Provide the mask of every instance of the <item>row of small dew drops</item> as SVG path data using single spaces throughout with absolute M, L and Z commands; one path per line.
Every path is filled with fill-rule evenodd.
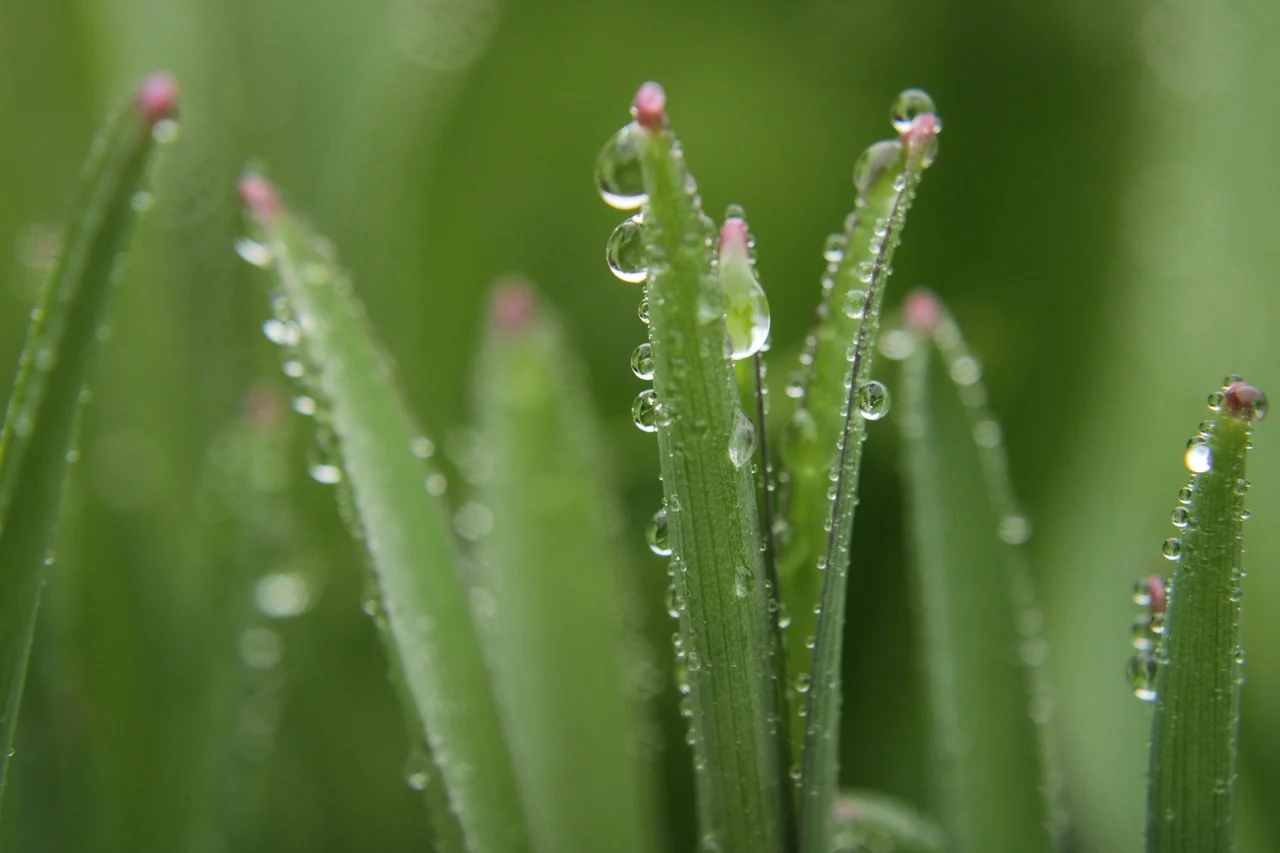
M 1153 576 L 1135 581 L 1133 597 L 1134 604 L 1146 609 L 1136 617 L 1131 626 L 1131 643 L 1136 651 L 1128 663 L 1126 673 L 1131 688 L 1136 698 L 1149 702 L 1158 698 L 1157 683 L 1160 666 L 1169 663 L 1168 651 L 1162 642 L 1170 599 L 1174 590 L 1172 577 L 1166 580 Z M 1188 441 L 1183 461 L 1193 477 L 1178 493 L 1178 503 L 1170 513 L 1170 522 L 1180 533 L 1168 538 L 1161 544 L 1161 556 L 1173 562 L 1180 563 L 1188 549 L 1182 539 L 1182 532 L 1198 523 L 1190 508 L 1195 496 L 1196 476 L 1212 470 L 1213 460 L 1209 441 L 1213 432 L 1213 420 L 1200 423 L 1198 433 Z M 1207 400 L 1208 409 L 1216 413 L 1221 411 L 1226 390 L 1242 380 L 1233 374 L 1226 377 L 1221 388 L 1211 393 Z M 1232 600 L 1239 601 L 1241 583 L 1246 574 L 1244 567 L 1235 567 L 1232 585 Z M 1243 647 L 1232 648 L 1232 661 L 1242 666 L 1247 658 Z M 1240 478 L 1236 485 L 1236 495 L 1244 497 L 1251 485 L 1249 480 Z M 1254 422 L 1266 414 L 1265 397 L 1249 418 Z M 1242 523 L 1251 517 L 1248 509 L 1241 511 L 1239 519 Z M 1252 440 L 1245 447 L 1252 450 Z

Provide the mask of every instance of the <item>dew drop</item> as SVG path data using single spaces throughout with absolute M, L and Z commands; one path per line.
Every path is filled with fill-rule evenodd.
M 1131 644 L 1137 651 L 1149 651 L 1154 648 L 1156 641 L 1156 635 L 1152 628 L 1152 615 L 1143 615 L 1136 618 L 1131 625 Z
M 1128 661 L 1127 676 L 1131 687 L 1136 697 L 1144 701 L 1154 701 L 1157 696 L 1155 686 L 1158 669 L 1157 661 L 1150 653 L 1140 652 Z
M 262 329 L 265 337 L 271 342 L 279 346 L 295 348 L 301 340 L 301 332 L 298 326 L 294 323 L 272 318 L 264 322 Z
M 745 222 L 739 217 L 730 217 L 722 227 L 717 269 L 724 294 L 724 320 L 730 343 L 730 357 L 735 360 L 747 359 L 765 348 L 771 325 L 771 314 L 767 298 L 754 270 Z
M 734 423 L 730 437 L 729 450 L 730 459 L 735 468 L 740 469 L 750 461 L 755 452 L 757 440 L 755 426 L 749 417 L 739 409 L 736 414 Z
M 424 791 L 429 783 L 429 760 L 425 752 L 421 750 L 415 750 L 410 753 L 405 762 L 403 772 L 405 781 L 409 788 L 415 791 Z
M 1210 411 L 1216 412 L 1221 411 L 1225 395 L 1223 390 L 1217 390 L 1208 394 L 1207 401 L 1207 405 Z
M 865 315 L 868 293 L 864 290 L 859 289 L 849 290 L 843 304 L 842 309 L 846 317 L 853 319 L 862 319 Z
M 1266 395 L 1259 389 L 1242 381 L 1238 380 L 1225 389 L 1223 402 L 1223 406 L 1232 416 L 1249 424 L 1255 424 L 1260 421 L 1266 416 L 1268 409 L 1268 403 Z
M 425 489 L 429 495 L 437 497 L 444 495 L 447 490 L 447 480 L 445 476 L 438 471 L 427 476 L 425 480 Z
M 860 194 L 866 194 L 891 165 L 896 173 L 900 168 L 904 157 L 905 147 L 900 140 L 895 139 L 876 142 L 863 151 L 855 163 L 853 170 L 853 183 Z
M 981 367 L 975 358 L 966 355 L 956 359 L 951 363 L 949 371 L 953 381 L 960 385 L 965 386 L 971 385 L 978 381 L 981 375 Z
M 1212 449 L 1205 443 L 1193 443 L 1187 448 L 1184 459 L 1187 468 L 1194 473 L 1204 473 L 1212 469 Z
M 903 91 L 898 95 L 891 108 L 891 122 L 896 131 L 902 134 L 908 131 L 916 117 L 925 113 L 932 113 L 936 111 L 934 101 L 928 93 L 918 88 L 910 88 Z
M 669 556 L 673 553 L 669 543 L 669 528 L 666 510 L 660 508 L 654 515 L 646 531 L 646 538 L 651 551 L 658 556 Z
M 1177 561 L 1181 558 L 1183 551 L 1182 541 L 1176 537 L 1170 537 L 1164 541 L 1161 547 L 1161 552 L 1164 557 L 1171 561 Z
M 633 122 L 618 130 L 606 143 L 597 160 L 596 177 L 597 187 L 605 203 L 619 210 L 631 210 L 639 207 L 647 201 L 647 195 L 644 190 L 641 163 L 641 153 L 638 134 L 646 132 Z
M 1148 580 L 1144 578 L 1134 582 L 1132 594 L 1132 600 L 1134 604 L 1140 607 L 1149 607 L 1152 603 L 1152 597 Z
M 648 277 L 647 259 L 643 242 L 642 219 L 638 214 L 626 220 L 617 226 L 608 239 L 606 246 L 606 258 L 611 271 L 621 281 L 629 283 L 643 283 Z
M 341 470 L 338 466 L 330 464 L 318 464 L 310 466 L 309 473 L 313 480 L 320 483 L 330 485 L 340 482 L 342 478 Z
M 630 360 L 631 370 L 636 377 L 643 380 L 652 380 L 655 372 L 655 366 L 650 343 L 644 342 L 637 346 L 633 352 Z
M 864 419 L 871 421 L 879 420 L 886 416 L 890 407 L 890 396 L 887 387 L 879 381 L 871 380 L 859 387 L 857 393 L 857 403 L 858 411 Z
M 1170 516 L 1171 522 L 1175 527 L 1182 528 L 1186 528 L 1190 522 L 1190 511 L 1183 506 L 1180 506 L 1173 509 Z
M 1030 523 L 1026 517 L 1016 513 L 1012 513 L 1005 516 L 999 523 L 998 534 L 1003 541 L 1011 545 L 1022 545 L 1030 538 Z
M 633 421 L 641 431 L 649 433 L 657 432 L 658 426 L 658 413 L 659 403 L 657 393 L 651 389 L 647 389 L 639 394 L 633 403 L 632 408 Z
M 649 305 L 647 297 L 641 299 L 637 311 L 638 317 L 642 323 L 649 324 L 650 320 Z
M 1190 504 L 1192 501 L 1194 492 L 1192 486 L 1188 485 L 1181 488 L 1178 493 L 1178 499 L 1181 504 Z
M 297 360 L 289 360 L 282 363 L 282 372 L 287 376 L 294 379 L 301 379 L 305 374 L 305 367 L 303 363 Z
M 255 605 L 260 612 L 271 618 L 281 619 L 296 617 L 306 612 L 312 603 L 313 597 L 309 583 L 303 575 L 295 572 L 274 572 L 262 576 L 255 584 L 253 595 Z
M 804 372 L 795 372 L 788 381 L 784 389 L 785 395 L 791 399 L 801 399 L 804 395 L 806 378 Z
M 235 251 L 244 261 L 258 268 L 267 268 L 271 265 L 273 258 L 271 251 L 264 245 L 246 237 L 240 237 L 233 244 Z
M 745 599 L 749 597 L 755 586 L 755 575 L 752 569 L 744 565 L 739 565 L 736 570 L 734 585 L 734 592 L 736 597 L 740 599 Z
M 428 438 L 424 436 L 420 436 L 413 439 L 410 446 L 412 454 L 419 459 L 427 459 L 434 455 L 435 449 L 434 443 Z
M 469 502 L 459 508 L 454 517 L 454 529 L 459 536 L 469 541 L 480 541 L 489 535 L 492 531 L 494 520 L 493 512 L 485 505 L 475 502 Z
M 831 263 L 837 263 L 842 260 L 847 243 L 847 238 L 842 233 L 832 233 L 828 238 L 823 251 L 823 256 L 825 260 Z
M 314 398 L 304 395 L 293 398 L 292 407 L 294 411 L 305 416 L 314 416 L 317 410 L 317 405 Z
M 802 694 L 807 694 L 811 687 L 812 681 L 811 676 L 807 673 L 802 673 L 797 675 L 794 681 L 794 688 L 797 693 Z

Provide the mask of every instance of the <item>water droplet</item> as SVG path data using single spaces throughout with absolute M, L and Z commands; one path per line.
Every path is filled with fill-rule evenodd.
M 269 341 L 279 346 L 295 348 L 301 340 L 301 332 L 299 327 L 294 323 L 272 318 L 264 322 L 262 327 L 264 335 Z
M 1246 653 L 1242 647 L 1236 645 L 1232 652 L 1232 658 L 1234 662 L 1240 665 L 1244 665 L 1246 663 L 1247 657 Z
M 881 420 L 888 413 L 890 406 L 890 396 L 887 387 L 879 381 L 871 380 L 859 387 L 857 393 L 857 405 L 859 412 L 864 419 L 871 421 Z
M 341 470 L 338 466 L 330 464 L 317 464 L 311 466 L 309 470 L 310 476 L 317 482 L 324 484 L 331 485 L 340 482 L 342 478 L 342 474 Z
M 294 379 L 302 378 L 305 374 L 305 366 L 301 361 L 295 360 L 288 360 L 282 363 L 282 372 L 287 376 Z
M 471 541 L 478 541 L 491 534 L 494 521 L 493 512 L 486 506 L 476 502 L 469 502 L 458 509 L 454 517 L 454 528 L 457 534 L 464 539 Z
M 648 277 L 647 261 L 642 232 L 642 218 L 638 215 L 625 220 L 617 226 L 608 239 L 606 246 L 606 259 L 613 274 L 622 281 L 629 283 L 643 283 Z
M 816 646 L 816 638 L 814 635 L 810 635 L 805 638 L 804 644 L 805 648 L 809 650 L 813 650 Z
M 741 468 L 750 461 L 755 451 L 757 438 L 754 424 L 746 414 L 738 409 L 730 437 L 729 454 L 731 461 L 735 468 Z
M 447 478 L 442 473 L 436 472 L 427 476 L 425 480 L 425 489 L 429 495 L 437 497 L 444 495 L 447 489 Z
M 317 406 L 313 397 L 303 395 L 294 398 L 292 402 L 292 407 L 294 411 L 305 416 L 314 416 L 317 410 Z
M 597 161 L 596 176 L 597 187 L 604 201 L 615 209 L 628 210 L 638 208 L 646 202 L 648 197 L 644 191 L 639 134 L 646 132 L 633 122 L 623 127 L 612 136 L 601 151 Z
M 1183 548 L 1181 540 L 1176 537 L 1170 537 L 1164 541 L 1161 547 L 1161 552 L 1164 557 L 1171 561 L 1176 561 L 1180 559 L 1183 552 Z
M 1238 479 L 1235 490 L 1235 494 L 1241 496 L 1245 495 L 1251 487 L 1251 482 L 1246 479 Z
M 1026 517 L 1016 513 L 1012 513 L 1005 516 L 999 523 L 998 534 L 1003 541 L 1011 545 L 1022 545 L 1030 538 L 1030 523 Z
M 1144 652 L 1139 652 L 1128 662 L 1127 675 L 1131 687 L 1136 697 L 1144 701 L 1154 701 L 1157 696 L 1155 686 L 1158 669 L 1157 661 L 1151 654 Z
M 633 374 L 638 378 L 644 380 L 652 380 L 655 370 L 654 360 L 650 343 L 645 342 L 638 345 L 631 355 L 630 363 Z
M 255 584 L 253 594 L 255 605 L 260 612 L 269 617 L 279 619 L 296 617 L 306 612 L 312 603 L 312 595 L 309 583 L 304 576 L 295 572 L 274 572 L 262 576 Z
M 434 443 L 428 438 L 424 436 L 420 436 L 413 439 L 411 443 L 411 451 L 416 458 L 421 459 L 428 459 L 434 454 L 435 448 Z
M 804 372 L 795 372 L 788 381 L 784 389 L 785 395 L 791 399 L 801 399 L 804 395 L 806 378 Z
M 1221 411 L 1225 395 L 1223 390 L 1217 390 L 1208 394 L 1207 401 L 1207 405 L 1210 410 L 1216 412 Z
M 1152 629 L 1152 615 L 1141 615 L 1134 620 L 1131 626 L 1131 643 L 1134 648 L 1140 651 L 1149 651 L 1154 648 L 1157 640 L 1157 635 Z
M 1238 381 L 1227 387 L 1224 393 L 1223 407 L 1234 417 L 1250 424 L 1256 424 L 1266 416 L 1268 409 L 1268 401 L 1266 395 L 1259 389 L 1242 381 Z
M 794 681 L 794 688 L 797 693 L 802 694 L 807 694 L 811 687 L 812 681 L 811 676 L 807 673 L 802 673 L 797 675 Z
M 750 241 L 745 223 L 740 217 L 727 218 L 722 228 L 718 261 L 718 274 L 724 293 L 724 320 L 730 343 L 730 357 L 735 360 L 748 358 L 761 351 L 767 340 L 771 324 L 771 316 L 767 297 L 756 276 L 750 251 Z
M 907 133 L 916 117 L 922 114 L 935 112 L 935 105 L 933 100 L 927 92 L 917 88 L 910 88 L 903 91 L 898 95 L 891 108 L 891 122 L 896 131 L 900 133 Z
M 405 781 L 409 788 L 415 791 L 424 791 L 429 783 L 429 759 L 425 751 L 418 749 L 411 751 L 404 764 L 403 772 Z
M 1212 469 L 1212 450 L 1206 443 L 1194 443 L 1187 448 L 1184 459 L 1187 468 L 1194 473 L 1204 473 Z
M 849 290 L 843 303 L 842 309 L 846 317 L 853 319 L 861 319 L 864 317 L 867 303 L 867 291 L 859 289 Z
M 642 323 L 649 324 L 650 320 L 649 305 L 647 297 L 641 299 L 637 311 L 638 317 Z
M 144 213 L 150 210 L 153 206 L 154 202 L 154 198 L 153 194 L 147 191 L 139 191 L 134 193 L 130 200 L 130 204 L 133 210 L 138 213 Z
M 786 604 L 782 602 L 777 602 L 776 624 L 780 630 L 784 630 L 788 628 L 792 622 L 790 614 Z
M 736 570 L 734 586 L 734 592 L 736 597 L 740 599 L 744 599 L 748 597 L 754 589 L 755 585 L 755 574 L 750 567 L 743 565 L 739 565 Z
M 640 430 L 650 433 L 656 432 L 658 428 L 658 414 L 659 402 L 657 394 L 653 389 L 647 389 L 639 394 L 633 403 L 632 408 L 633 421 Z
M 978 381 L 981 375 L 981 367 L 975 358 L 966 355 L 956 359 L 951 363 L 949 371 L 953 381 L 960 385 L 965 386 L 971 385 Z
M 669 556 L 673 553 L 669 543 L 669 529 L 666 509 L 660 509 L 654 515 L 646 531 L 646 538 L 651 551 L 658 556 Z
M 1191 504 L 1193 497 L 1193 490 L 1192 486 L 1188 485 L 1181 488 L 1178 493 L 1178 499 L 1181 504 Z
M 833 233 L 828 236 L 824 249 L 823 254 L 824 259 L 831 263 L 838 263 L 843 257 L 844 251 L 847 245 L 847 239 L 843 233 Z
M 1149 584 L 1147 579 L 1143 578 L 1134 582 L 1132 594 L 1132 600 L 1138 607 L 1149 607 L 1152 603 L 1152 597 Z
M 239 656 L 243 664 L 251 669 L 264 670 L 273 668 L 280 663 L 283 653 L 283 643 L 276 631 L 263 627 L 252 627 L 242 632 L 237 643 Z
M 1179 528 L 1186 528 L 1190 522 L 1190 512 L 1183 506 L 1179 506 L 1172 510 L 1170 518 L 1173 525 Z
M 866 195 L 872 186 L 892 167 L 894 173 L 900 172 L 906 148 L 899 139 L 878 141 L 863 151 L 855 163 L 853 170 L 853 183 L 860 194 Z
M 258 268 L 267 268 L 271 265 L 273 258 L 271 251 L 266 246 L 246 237 L 240 237 L 233 244 L 235 252 L 245 261 Z

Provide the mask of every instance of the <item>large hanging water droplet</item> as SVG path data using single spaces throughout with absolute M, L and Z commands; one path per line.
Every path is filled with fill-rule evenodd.
M 865 314 L 868 296 L 867 291 L 859 289 L 853 289 L 848 292 L 842 306 L 844 314 L 851 319 L 862 319 Z
M 891 168 L 893 173 L 899 172 L 904 162 L 905 147 L 900 140 L 884 140 L 874 143 L 862 152 L 853 168 L 853 184 L 860 194 L 867 194 L 870 188 Z
M 730 437 L 729 452 L 730 459 L 735 468 L 741 468 L 750 462 L 755 451 L 757 440 L 755 426 L 749 417 L 739 409 L 736 414 Z
M 659 403 L 657 394 L 653 389 L 648 389 L 639 393 L 632 406 L 633 420 L 637 427 L 644 432 L 656 432 L 658 428 L 658 411 Z
M 771 325 L 770 308 L 764 291 L 755 273 L 750 250 L 750 241 L 745 222 L 739 215 L 726 219 L 721 231 L 718 265 L 719 278 L 724 292 L 724 319 L 730 342 L 730 358 L 740 360 L 753 356 L 765 346 Z
M 865 383 L 858 388 L 856 399 L 858 410 L 862 417 L 867 420 L 873 421 L 882 419 L 888 413 L 890 405 L 890 396 L 887 387 L 879 381 L 872 380 Z
M 652 380 L 655 370 L 654 360 L 650 343 L 645 342 L 638 345 L 631 355 L 630 363 L 633 374 L 638 378 L 644 380 Z
M 1205 443 L 1193 443 L 1187 449 L 1184 458 L 1186 466 L 1192 473 L 1204 473 L 1212 469 L 1212 449 Z
M 1128 662 L 1127 675 L 1131 687 L 1136 697 L 1144 701 L 1154 701 L 1158 696 L 1155 688 L 1158 670 L 1158 665 L 1154 656 L 1146 652 L 1139 652 Z
M 669 529 L 666 509 L 659 509 L 654 515 L 646 531 L 646 539 L 651 551 L 658 556 L 669 556 L 673 553 L 669 543 Z
M 608 239 L 606 247 L 606 259 L 613 274 L 622 281 L 629 283 L 643 283 L 648 275 L 646 251 L 643 244 L 642 219 L 639 215 L 630 218 L 618 225 Z
M 639 134 L 646 132 L 633 122 L 623 127 L 612 136 L 601 151 L 597 161 L 596 180 L 598 189 L 605 203 L 619 210 L 631 210 L 639 207 L 647 201 L 648 195 L 644 192 Z
M 918 88 L 909 88 L 899 93 L 891 108 L 891 121 L 896 131 L 900 133 L 907 133 L 916 117 L 922 114 L 936 112 L 934 101 L 928 93 Z

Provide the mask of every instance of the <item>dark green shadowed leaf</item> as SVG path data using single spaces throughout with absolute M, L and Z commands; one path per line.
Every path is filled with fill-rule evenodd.
M 77 197 L 70 210 L 59 257 L 32 313 L 30 329 L 0 437 L 0 618 L 0 685 L 3 707 L 0 711 L 0 794 L 4 786 L 46 566 L 50 563 L 69 459 L 74 458 L 77 428 L 87 365 L 96 346 L 99 327 L 104 323 L 109 294 L 135 213 L 133 201 L 146 178 L 157 139 L 172 138 L 177 86 L 166 74 L 147 78 L 134 96 L 110 120 L 94 144 Z
M 242 255 L 273 270 L 275 319 L 267 321 L 267 335 L 299 359 L 314 402 L 320 441 L 329 455 L 313 465 L 312 475 L 321 482 L 338 484 L 354 531 L 367 549 L 380 601 L 374 617 L 393 656 L 393 672 L 401 677 L 397 687 L 413 699 L 447 796 L 472 852 L 479 853 L 517 853 L 528 849 L 520 804 L 486 671 L 446 507 L 440 496 L 445 481 L 424 462 L 433 446 L 413 424 L 394 385 L 390 361 L 377 344 L 328 244 L 284 209 L 273 187 L 263 178 L 250 175 L 240 183 L 252 240 L 239 246 Z
M 941 853 L 944 849 L 942 831 L 927 818 L 908 805 L 887 796 L 870 792 L 854 791 L 840 793 L 835 806 L 834 853 Z
M 1032 853 L 1056 849 L 1060 818 L 1056 800 L 1057 776 L 1051 767 L 1045 727 L 1050 707 L 1042 668 L 1047 653 L 1023 552 L 1017 546 L 1027 539 L 1028 526 L 1013 500 L 999 426 L 987 410 L 979 365 L 962 341 L 957 325 L 930 293 L 916 292 L 907 297 L 906 314 L 915 332 L 902 330 L 886 341 L 888 354 L 905 357 L 896 420 L 901 429 L 908 526 L 922 667 L 929 704 L 935 807 L 949 842 L 946 849 L 963 853 Z
M 601 154 L 598 178 L 604 200 L 625 210 L 644 205 L 642 233 L 648 269 L 646 291 L 654 387 L 636 400 L 635 421 L 645 431 L 656 432 L 665 494 L 664 537 L 657 537 L 657 551 L 671 554 L 672 608 L 680 620 L 679 674 L 694 756 L 702 849 L 755 853 L 776 853 L 783 845 L 780 772 L 776 739 L 776 701 L 759 530 L 750 463 L 754 444 L 749 417 L 742 412 L 729 353 L 736 349 L 725 323 L 726 294 L 712 267 L 714 225 L 704 213 L 674 137 L 666 125 L 662 88 L 648 83 L 637 92 L 633 121 L 611 139 Z
M 511 749 L 516 778 L 529 819 L 531 844 L 536 852 L 607 851 L 635 853 L 652 850 L 655 825 L 650 805 L 652 788 L 639 746 L 641 715 L 635 692 L 635 668 L 645 665 L 629 626 L 625 563 L 619 541 L 620 515 L 602 476 L 599 441 L 585 396 L 580 366 L 571 359 L 558 326 L 545 314 L 528 285 L 513 282 L 500 286 L 493 298 L 491 321 L 478 378 L 478 425 L 490 472 L 479 487 L 478 499 L 493 517 L 492 532 L 480 543 L 477 594 L 486 602 L 480 629 L 495 673 L 495 689 Z
M 872 187 L 877 188 L 879 212 L 866 199 L 853 215 L 835 278 L 841 283 L 827 295 L 841 301 L 829 303 L 820 318 L 806 395 L 784 439 L 784 459 L 791 474 L 786 514 L 791 542 L 784 548 L 780 568 L 783 597 L 793 614 L 804 616 L 805 624 L 791 626 L 792 636 L 814 636 L 811 669 L 790 671 L 804 714 L 802 722 L 803 753 L 800 786 L 800 840 L 803 853 L 827 853 L 831 846 L 831 818 L 839 772 L 839 726 L 841 707 L 841 665 L 847 583 L 862 450 L 867 422 L 885 417 L 890 402 L 886 388 L 871 378 L 881 305 L 893 258 L 924 169 L 934 160 L 941 125 L 933 112 L 933 100 L 917 89 L 901 93 L 892 115 L 903 140 L 872 145 L 855 166 L 855 184 L 870 197 Z M 812 584 L 814 575 L 822 577 L 815 614 Z
M 1149 853 L 1185 853 L 1234 850 L 1242 666 L 1244 662 L 1240 626 L 1243 570 L 1244 498 L 1248 488 L 1245 466 L 1253 425 L 1266 414 L 1266 396 L 1234 375 L 1208 397 L 1211 417 L 1189 443 L 1183 460 L 1192 475 L 1170 517 L 1177 531 L 1162 546 L 1163 555 L 1176 565 L 1167 595 L 1163 635 L 1154 652 L 1140 652 L 1129 668 L 1136 695 L 1156 701 L 1151 740 L 1146 833 Z

